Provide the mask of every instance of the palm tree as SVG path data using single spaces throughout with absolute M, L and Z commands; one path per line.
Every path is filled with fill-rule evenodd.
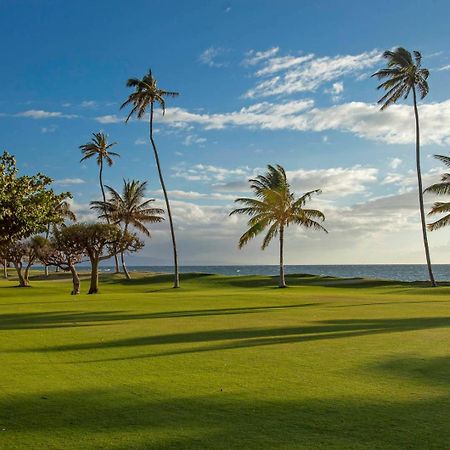
M 387 66 L 372 75 L 380 80 L 387 79 L 376 88 L 387 91 L 377 103 L 381 105 L 381 110 L 385 109 L 389 106 L 396 103 L 401 98 L 407 99 L 412 91 L 415 120 L 416 142 L 416 166 L 417 172 L 419 205 L 424 246 L 430 281 L 432 286 L 436 286 L 432 268 L 428 240 L 424 208 L 423 193 L 420 158 L 420 137 L 419 116 L 417 102 L 417 93 L 422 100 L 429 92 L 429 88 L 427 80 L 429 76 L 429 71 L 421 66 L 422 54 L 417 51 L 413 51 L 414 57 L 405 49 L 400 47 L 392 51 L 385 51 L 383 56 L 387 61 Z
M 121 156 L 117 153 L 110 151 L 111 148 L 118 143 L 114 142 L 109 145 L 107 136 L 103 132 L 93 133 L 93 137 L 90 142 L 80 146 L 83 156 L 80 162 L 95 157 L 97 161 L 97 165 L 99 166 L 99 180 L 103 201 L 106 202 L 105 192 L 103 182 L 103 169 L 105 161 L 110 168 L 113 164 L 113 160 L 112 157 L 117 157 Z M 114 255 L 115 265 L 115 272 L 119 273 L 119 266 L 117 254 Z M 108 224 L 110 223 L 110 219 L 105 210 L 105 218 Z
M 268 165 L 268 172 L 264 175 L 259 175 L 254 179 L 249 180 L 251 189 L 255 192 L 255 198 L 238 198 L 234 201 L 246 206 L 233 210 L 230 215 L 243 214 L 251 216 L 248 222 L 249 229 L 240 237 L 238 248 L 242 247 L 269 227 L 262 244 L 263 251 L 275 237 L 279 236 L 279 262 L 280 268 L 279 285 L 280 289 L 286 287 L 284 272 L 284 230 L 292 224 L 317 230 L 327 231 L 316 219 L 323 222 L 325 218 L 324 214 L 319 210 L 303 208 L 307 201 L 315 194 L 319 194 L 321 190 L 315 190 L 308 192 L 296 199 L 289 185 L 284 168 L 279 165 L 275 167 Z
M 158 153 L 153 134 L 154 107 L 156 102 L 162 109 L 163 116 L 165 112 L 165 97 L 177 97 L 179 92 L 168 91 L 161 89 L 157 86 L 157 81 L 153 76 L 151 70 L 142 79 L 130 78 L 127 82 L 127 87 L 134 88 L 134 92 L 130 94 L 127 100 L 121 106 L 122 109 L 131 104 L 132 108 L 126 119 L 126 123 L 134 115 L 139 119 L 144 118 L 149 108 L 149 133 L 156 163 L 161 186 L 163 191 L 169 222 L 173 249 L 174 267 L 174 288 L 179 288 L 179 274 L 177 248 L 174 228 L 169 200 L 163 176 Z
M 435 202 L 433 206 L 428 214 L 429 216 L 446 213 L 446 215 L 436 221 L 432 223 L 428 224 L 428 230 L 433 231 L 449 225 L 450 223 L 450 202 Z M 427 193 L 431 193 L 439 195 L 450 195 L 450 173 L 444 173 L 441 178 L 441 182 L 431 185 L 423 192 Z M 435 158 L 439 160 L 445 164 L 445 166 L 450 167 L 450 157 L 442 155 L 434 155 Z
M 91 208 L 104 213 L 99 217 L 102 218 L 107 214 L 115 224 L 122 224 L 124 231 L 128 231 L 129 225 L 135 228 L 146 236 L 150 237 L 150 232 L 146 224 L 163 222 L 164 218 L 160 215 L 164 214 L 164 210 L 160 208 L 156 208 L 151 206 L 155 199 L 144 200 L 144 196 L 147 184 L 147 182 L 141 182 L 137 180 L 128 181 L 124 180 L 122 195 L 110 186 L 105 186 L 109 194 L 109 199 L 105 202 L 101 202 L 97 201 L 91 202 Z M 122 267 L 127 279 L 131 279 L 125 263 L 123 251 L 121 254 Z
M 63 200 L 58 203 L 55 209 L 63 224 L 65 220 L 76 221 L 76 216 L 74 212 L 70 209 L 70 204 L 67 200 Z M 51 226 L 57 224 L 53 223 L 48 223 L 45 238 L 48 239 L 51 231 Z M 49 275 L 48 269 L 48 265 L 45 265 L 44 270 L 45 268 L 45 276 Z M 59 267 L 56 267 L 56 271 L 58 271 Z

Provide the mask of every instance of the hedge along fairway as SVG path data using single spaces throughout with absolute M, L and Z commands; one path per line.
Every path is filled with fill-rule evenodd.
M 230 277 L 194 274 L 183 275 L 182 290 L 171 290 L 171 276 L 138 274 L 129 283 L 117 276 L 103 276 L 99 295 L 71 297 L 69 279 L 32 280 L 32 289 L 14 289 L 14 282 L 0 281 L 0 448 L 5 449 L 271 449 L 349 449 L 450 448 L 450 287 L 433 289 L 413 284 L 296 276 L 286 277 L 290 288 L 282 290 L 275 288 L 276 280 L 266 277 Z M 82 279 L 82 293 L 87 291 L 88 280 Z

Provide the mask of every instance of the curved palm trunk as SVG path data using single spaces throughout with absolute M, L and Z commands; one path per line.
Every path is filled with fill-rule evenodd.
M 102 194 L 103 202 L 106 203 L 106 197 L 103 184 L 103 176 L 102 178 L 103 172 L 103 159 L 100 160 L 99 178 L 99 182 Z M 115 269 L 115 273 L 120 273 L 119 267 L 119 263 L 117 253 L 114 254 Z M 106 210 L 106 207 L 104 210 L 105 217 L 108 224 L 110 224 L 110 220 Z
M 284 270 L 284 229 L 283 225 L 280 229 L 279 242 L 280 240 L 279 254 L 280 262 L 279 260 L 280 267 L 279 286 L 280 288 L 284 288 L 286 287 Z
M 129 273 L 125 263 L 124 252 L 121 252 L 121 262 L 123 271 L 127 280 L 130 280 L 131 278 L 130 274 Z
M 80 280 L 77 272 L 75 266 L 70 265 L 69 268 L 72 275 L 73 288 L 71 292 L 71 295 L 78 295 L 80 292 Z
M 416 161 L 418 184 L 419 202 L 423 239 L 425 252 L 428 271 L 431 285 L 436 288 L 436 283 L 434 277 L 432 269 L 430 254 L 427 235 L 426 222 L 424 209 L 423 192 L 420 159 L 420 137 L 419 118 L 417 104 L 416 92 L 413 86 L 413 98 L 415 119 L 416 139 Z
M 25 278 L 22 272 L 22 265 L 23 264 L 14 262 L 13 264 L 16 270 L 18 276 L 19 282 L 19 286 L 22 287 L 28 287 L 29 285 L 29 283 L 26 277 Z
M 153 103 L 151 103 L 150 117 L 150 121 L 149 125 L 150 129 L 150 139 L 154 153 L 161 186 L 163 191 L 168 216 L 172 242 L 173 249 L 174 267 L 174 288 L 179 288 L 179 276 L 178 259 L 176 241 L 173 223 L 169 201 L 168 196 L 163 177 L 158 154 L 155 142 L 153 138 Z

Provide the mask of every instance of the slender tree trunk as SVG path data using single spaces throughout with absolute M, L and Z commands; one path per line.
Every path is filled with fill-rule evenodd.
M 45 277 L 48 277 L 49 275 L 49 267 L 46 263 L 44 266 Z M 45 237 L 48 240 L 50 233 L 50 224 L 48 224 L 48 225 Z
M 131 277 L 125 263 L 124 252 L 121 252 L 121 258 L 122 268 L 124 273 L 127 280 L 130 280 L 131 278 Z
M 27 287 L 29 284 L 29 273 L 31 266 L 32 265 L 28 264 L 25 269 L 24 273 L 24 277 Z
M 91 259 L 91 270 L 90 287 L 88 293 L 89 294 L 94 294 L 98 293 L 98 269 L 99 263 L 98 259 Z
M 102 194 L 103 202 L 104 203 L 106 203 L 106 197 L 103 184 L 103 159 L 100 160 L 99 178 L 99 182 Z M 119 267 L 119 263 L 117 253 L 114 254 L 115 269 L 115 273 L 120 273 Z M 105 206 L 104 211 L 105 217 L 108 224 L 110 224 L 110 219 Z
M 80 280 L 77 272 L 75 266 L 69 266 L 69 269 L 72 275 L 73 288 L 71 294 L 72 295 L 78 295 L 80 292 Z
M 161 186 L 163 191 L 168 216 L 172 242 L 173 249 L 174 267 L 174 283 L 173 288 L 180 288 L 179 275 L 178 258 L 175 234 L 169 200 L 160 164 L 159 157 L 155 142 L 153 136 L 153 112 L 154 108 L 153 103 L 151 103 L 150 118 L 150 139 L 154 153 L 156 163 Z
M 28 287 L 29 285 L 28 281 L 26 279 L 23 275 L 22 270 L 22 264 L 20 263 L 13 262 L 13 264 L 16 270 L 18 276 L 19 282 L 19 286 L 22 287 Z
M 419 117 L 417 104 L 416 91 L 414 86 L 413 89 L 413 98 L 415 119 L 416 139 L 416 156 L 417 176 L 418 180 L 419 202 L 420 213 L 424 246 L 430 282 L 433 287 L 436 287 L 436 284 L 433 273 L 428 242 L 427 233 L 425 214 L 424 210 L 423 191 L 421 171 L 420 156 L 420 140 Z
M 279 287 L 281 288 L 285 288 L 286 286 L 285 282 L 284 265 L 284 227 L 282 226 L 280 227 L 279 242 L 279 254 L 280 260 L 279 262 L 280 266 Z
M 6 259 L 4 259 L 3 262 L 3 275 L 6 280 L 8 280 L 8 263 Z

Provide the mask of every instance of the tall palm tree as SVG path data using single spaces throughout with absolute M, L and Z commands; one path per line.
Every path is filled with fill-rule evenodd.
M 75 213 L 70 209 L 70 204 L 67 200 L 63 200 L 58 203 L 55 209 L 60 217 L 62 224 L 66 220 L 77 221 Z M 45 234 L 45 238 L 48 239 L 51 231 L 51 226 L 57 224 L 53 223 L 49 223 Z M 45 265 L 44 268 L 45 272 L 45 276 L 49 275 L 48 269 L 48 265 Z M 56 267 L 57 272 L 58 271 L 59 267 Z
M 124 180 L 123 190 L 121 194 L 110 186 L 105 186 L 109 194 L 109 199 L 105 202 L 101 202 L 97 201 L 91 202 L 91 208 L 96 210 L 102 213 L 101 218 L 107 214 L 115 224 L 121 224 L 126 232 L 131 225 L 146 236 L 151 237 L 150 232 L 146 224 L 163 222 L 164 209 L 156 208 L 151 206 L 155 199 L 144 200 L 147 183 L 136 180 L 128 181 Z M 122 267 L 127 279 L 131 279 L 126 266 L 123 252 L 121 252 L 121 257 Z
M 450 202 L 435 202 L 428 214 L 430 216 L 440 214 L 446 214 L 435 222 L 428 224 L 428 228 L 431 232 L 438 229 L 450 225 Z M 441 177 L 441 182 L 431 185 L 423 192 L 427 193 L 431 193 L 439 195 L 450 195 L 450 173 L 444 173 Z M 442 155 L 434 155 L 434 157 L 444 163 L 446 167 L 450 167 L 450 157 Z
M 328 232 L 317 220 L 323 222 L 326 218 L 321 211 L 313 209 L 304 209 L 305 205 L 312 195 L 320 193 L 320 190 L 313 190 L 296 199 L 290 188 L 284 168 L 278 164 L 275 168 L 269 164 L 267 174 L 259 175 L 254 179 L 249 179 L 250 187 L 254 192 L 256 198 L 238 198 L 234 201 L 246 206 L 235 209 L 229 215 L 243 214 L 251 217 L 248 222 L 249 229 L 240 237 L 239 248 L 241 248 L 252 239 L 260 234 L 268 227 L 267 233 L 263 239 L 262 250 L 264 250 L 275 237 L 279 236 L 279 262 L 280 268 L 279 285 L 280 289 L 286 287 L 284 272 L 284 234 L 289 225 L 298 225 L 302 227 Z
M 149 130 L 150 140 L 153 150 L 156 163 L 161 186 L 163 191 L 169 222 L 173 249 L 174 267 L 174 288 L 179 288 L 179 275 L 178 258 L 175 234 L 173 222 L 169 200 L 163 176 L 156 144 L 153 135 L 154 107 L 156 102 L 161 108 L 164 116 L 165 110 L 165 97 L 177 97 L 179 92 L 167 91 L 159 88 L 157 84 L 157 80 L 153 77 L 151 69 L 142 79 L 130 78 L 127 82 L 127 87 L 134 88 L 134 92 L 131 93 L 126 101 L 121 106 L 122 109 L 131 104 L 132 108 L 126 119 L 126 123 L 133 115 L 140 119 L 145 117 L 149 109 Z
M 105 162 L 110 167 L 113 165 L 113 161 L 112 157 L 120 157 L 118 153 L 109 150 L 118 143 L 115 142 L 108 144 L 108 136 L 101 132 L 97 133 L 93 133 L 93 137 L 91 141 L 79 147 L 83 155 L 80 161 L 81 162 L 91 158 L 96 158 L 97 164 L 99 167 L 99 183 L 102 195 L 103 202 L 106 202 L 105 192 L 103 182 L 103 170 Z M 119 273 L 119 264 L 117 254 L 114 255 L 115 265 L 115 272 Z M 110 219 L 105 210 L 105 218 L 108 224 L 110 223 Z
M 387 91 L 380 99 L 377 103 L 382 105 L 381 110 L 385 109 L 389 106 L 396 103 L 400 98 L 407 99 L 410 93 L 412 92 L 415 121 L 416 159 L 419 205 L 422 229 L 423 240 L 427 265 L 430 281 L 432 286 L 436 286 L 432 268 L 428 240 L 424 208 L 423 193 L 420 158 L 420 131 L 419 116 L 417 102 L 417 94 L 422 100 L 428 94 L 429 88 L 427 80 L 429 76 L 429 71 L 425 68 L 421 68 L 422 54 L 417 51 L 413 51 L 414 58 L 405 48 L 400 47 L 392 51 L 385 51 L 383 56 L 387 61 L 387 66 L 372 75 L 380 80 L 385 79 L 377 88 Z

